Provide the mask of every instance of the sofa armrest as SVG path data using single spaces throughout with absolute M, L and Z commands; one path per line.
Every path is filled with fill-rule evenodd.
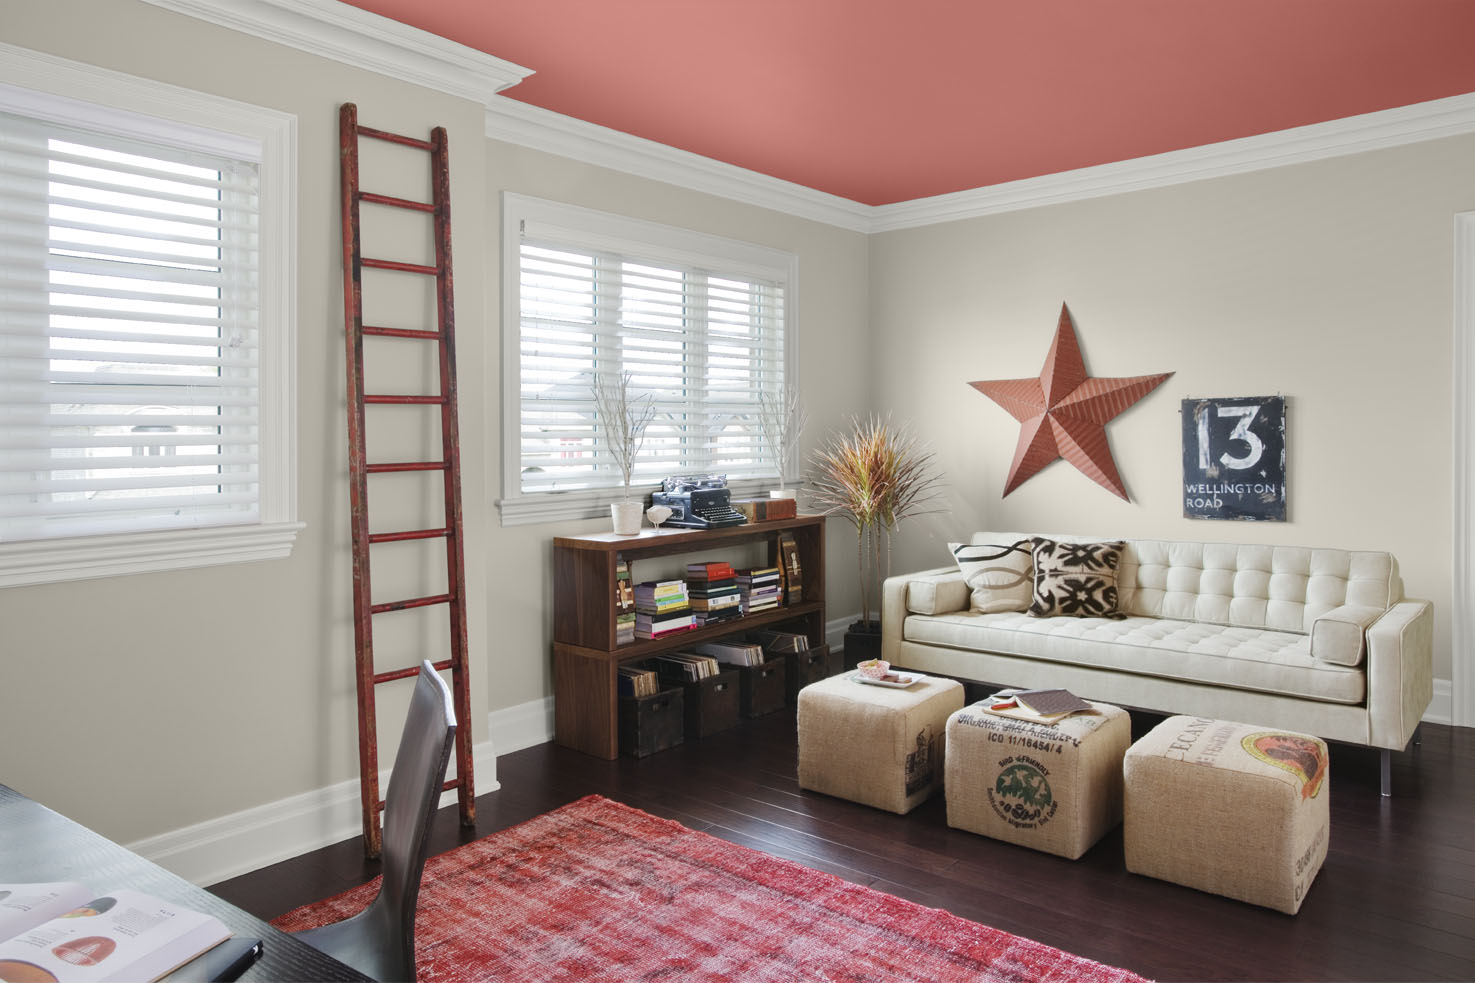
M 1366 647 L 1365 631 L 1387 612 L 1385 608 L 1366 605 L 1343 605 L 1328 611 L 1312 622 L 1310 653 L 1313 659 L 1351 667 L 1361 664 Z
M 969 595 L 967 585 L 962 581 L 961 572 L 954 566 L 939 568 L 887 578 L 883 583 L 881 616 L 882 630 L 882 658 L 890 662 L 898 650 L 902 635 L 904 621 L 908 613 L 910 586 L 916 580 L 930 583 L 935 606 L 937 597 L 948 595 L 949 588 L 936 585 L 950 580 L 955 574 L 962 601 L 948 610 L 962 610 L 967 607 Z M 946 613 L 942 609 L 932 613 Z
M 1367 629 L 1367 702 L 1369 717 L 1369 745 L 1399 750 L 1405 747 L 1432 699 L 1432 668 L 1434 621 L 1432 604 L 1428 601 L 1408 599 L 1394 605 Z

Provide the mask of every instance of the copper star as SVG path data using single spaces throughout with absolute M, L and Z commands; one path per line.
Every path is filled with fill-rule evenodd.
M 968 383 L 995 402 L 1022 424 L 1019 439 L 1003 493 L 1005 497 L 1052 462 L 1062 457 L 1083 473 L 1125 500 L 1129 499 L 1109 449 L 1104 425 L 1140 400 L 1174 373 L 1124 378 L 1092 378 L 1087 375 L 1074 326 L 1067 307 L 1063 303 L 1057 330 L 1039 378 L 980 381 Z

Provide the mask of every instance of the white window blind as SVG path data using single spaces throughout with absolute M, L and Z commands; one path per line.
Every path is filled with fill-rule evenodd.
M 629 372 L 632 394 L 651 397 L 655 410 L 631 483 L 647 489 L 673 473 L 721 473 L 731 481 L 777 477 L 758 425 L 759 393 L 781 398 L 788 383 L 789 328 L 786 307 L 792 257 L 765 250 L 756 263 L 744 243 L 723 256 L 725 240 L 703 237 L 626 220 L 636 236 L 608 234 L 619 218 L 591 212 L 584 228 L 523 217 L 518 224 L 517 475 L 513 495 L 615 488 L 623 483 L 598 422 L 592 386 L 596 376 L 613 383 Z
M 254 522 L 259 520 L 258 217 L 260 208 L 258 162 L 125 138 L 26 116 L 0 113 L 0 475 L 0 542 Z

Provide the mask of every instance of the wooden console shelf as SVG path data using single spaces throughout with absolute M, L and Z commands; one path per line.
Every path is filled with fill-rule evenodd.
M 782 623 L 790 630 L 805 632 L 812 646 L 823 644 L 825 629 L 824 541 L 825 519 L 821 516 L 802 516 L 710 530 L 648 529 L 633 537 L 606 533 L 583 537 L 554 538 L 554 649 L 555 737 L 558 744 L 611 760 L 618 755 L 616 666 L 758 627 Z M 786 598 L 785 606 L 721 624 L 699 628 L 663 638 L 616 645 L 615 600 L 617 561 L 622 556 L 630 566 L 633 581 L 641 581 L 635 565 L 643 558 L 698 553 L 756 542 L 767 542 L 767 565 L 778 566 L 778 533 L 788 531 L 794 536 L 802 568 L 803 598 Z

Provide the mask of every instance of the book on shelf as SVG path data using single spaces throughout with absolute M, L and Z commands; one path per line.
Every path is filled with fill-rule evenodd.
M 752 631 L 751 636 L 766 652 L 774 654 L 788 654 L 809 651 L 809 641 L 807 635 L 802 633 L 763 629 Z
M 719 662 L 748 667 L 763 665 L 765 661 L 763 649 L 759 645 L 739 641 L 726 640 L 722 641 L 702 643 L 694 647 L 696 652 L 713 657 Z
M 1097 713 L 1096 709 L 1087 702 L 1064 689 L 1048 689 L 1044 690 L 1009 690 L 994 694 L 982 703 L 982 707 L 985 711 L 995 715 L 1053 726 L 1061 720 L 1078 713 Z
M 653 639 L 688 630 L 698 626 L 694 615 L 689 611 L 683 610 L 675 613 L 658 614 L 636 613 L 634 628 L 635 637 L 639 639 Z
M 688 563 L 686 569 L 688 581 L 714 581 L 730 579 L 734 576 L 734 569 L 730 563 L 717 561 Z
M 744 616 L 739 606 L 712 612 L 694 612 L 693 616 L 698 626 L 704 626 L 723 623 L 738 620 Z
M 738 570 L 735 578 L 743 599 L 742 604 L 744 614 L 756 613 L 779 606 L 782 599 L 779 567 Z
M 720 671 L 717 660 L 709 656 L 693 652 L 674 652 L 651 659 L 662 682 L 674 685 L 694 682 L 717 675 Z
M 636 613 L 633 609 L 628 612 L 617 615 L 616 620 L 616 645 L 630 644 L 635 638 Z
M 796 539 L 791 532 L 785 531 L 779 534 L 778 541 L 779 563 L 785 595 L 791 604 L 803 599 L 802 570 Z
M 72 981 L 157 980 L 228 939 L 232 933 L 217 918 L 132 890 L 120 889 L 101 896 L 83 884 L 73 882 L 0 884 L 0 980 Z
M 730 609 L 739 609 L 741 604 L 741 594 L 736 588 L 724 593 L 700 597 L 693 597 L 690 603 L 690 608 L 694 611 L 715 612 Z
M 616 588 L 615 605 L 617 612 L 633 611 L 635 606 L 634 590 L 630 568 L 626 560 L 621 558 L 617 560 L 616 571 Z
M 660 684 L 658 675 L 655 671 L 635 666 L 622 666 L 617 667 L 617 683 L 619 695 L 638 698 L 653 696 L 660 692 Z

